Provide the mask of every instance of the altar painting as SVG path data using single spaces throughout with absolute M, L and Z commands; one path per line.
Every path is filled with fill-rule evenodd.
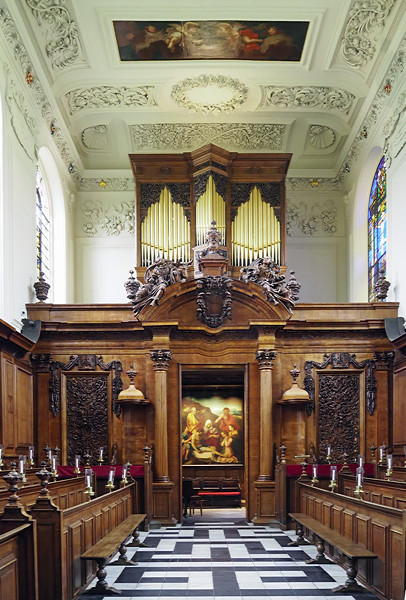
M 186 395 L 182 401 L 182 449 L 182 465 L 243 465 L 243 401 L 241 397 L 228 391 L 217 391 L 211 395 L 204 392 L 195 392 L 190 395 Z
M 160 21 L 113 21 L 120 61 L 169 60 L 228 59 L 278 61 L 300 61 L 307 33 L 309 22 L 301 21 L 188 21 L 184 22 Z

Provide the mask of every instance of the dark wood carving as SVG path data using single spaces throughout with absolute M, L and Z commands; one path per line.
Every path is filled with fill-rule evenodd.
M 233 182 L 231 185 L 231 220 L 233 221 L 236 217 L 239 206 L 247 202 L 254 187 L 256 186 L 259 190 L 263 201 L 271 205 L 275 210 L 275 214 L 280 222 L 281 193 L 280 195 L 280 184 L 273 182 L 253 182 L 247 183 Z
M 281 302 L 291 313 L 295 304 L 299 298 L 299 292 L 301 285 L 297 281 L 292 270 L 290 280 L 286 283 L 284 273 L 281 272 L 280 266 L 268 257 L 263 257 L 255 260 L 245 267 L 241 268 L 239 279 L 246 283 L 256 283 L 262 287 L 267 301 L 275 305 Z
M 171 183 L 141 183 L 140 188 L 141 199 L 140 202 L 140 212 L 141 222 L 143 222 L 147 214 L 148 208 L 155 203 L 159 201 L 162 190 L 167 187 L 171 195 L 172 200 L 183 207 L 186 218 L 190 223 L 190 183 Z
M 333 461 L 342 463 L 344 452 L 347 452 L 349 462 L 356 462 L 359 451 L 359 429 L 360 373 L 335 373 L 331 374 L 327 372 L 319 374 L 319 456 L 327 456 L 327 445 L 331 444 L 331 452 Z
M 167 287 L 178 282 L 186 280 L 187 263 L 183 263 L 179 261 L 174 262 L 163 258 L 158 258 L 155 262 L 146 269 L 144 277 L 145 283 L 139 287 L 132 302 L 134 315 L 137 316 L 145 306 L 149 305 L 153 306 L 158 304 L 160 299 L 164 294 Z
M 226 318 L 231 319 L 232 307 L 232 299 L 231 295 L 232 283 L 232 279 L 225 276 L 210 276 L 201 278 L 196 280 L 196 288 L 197 296 L 196 300 L 197 308 L 197 319 L 203 322 L 211 328 L 216 328 L 222 325 Z
M 219 195 L 225 200 L 227 193 L 227 179 L 224 175 L 220 174 L 215 171 L 207 171 L 198 175 L 194 179 L 194 200 L 195 204 L 196 204 L 201 195 L 205 192 L 208 180 L 210 175 L 211 175 L 215 184 L 216 190 Z
M 371 416 L 374 412 L 376 403 L 376 381 L 374 373 L 376 366 L 375 360 L 371 359 L 367 359 L 361 362 L 357 362 L 355 354 L 345 353 L 332 353 L 323 355 L 324 360 L 321 364 L 315 361 L 306 361 L 304 368 L 305 373 L 304 386 L 306 390 L 309 394 L 310 400 L 306 407 L 307 414 L 310 415 L 314 409 L 315 403 L 315 385 L 312 373 L 312 368 L 324 369 L 330 366 L 335 369 L 347 369 L 351 367 L 366 371 L 366 383 L 365 398 L 367 411 Z
M 67 364 L 57 361 L 52 361 L 50 365 L 50 370 L 51 374 L 49 384 L 49 395 L 50 409 L 54 417 L 60 412 L 60 371 L 70 371 L 75 367 L 80 371 L 94 371 L 98 367 L 104 371 L 114 371 L 114 376 L 112 386 L 113 410 L 118 418 L 121 413 L 121 408 L 119 403 L 117 403 L 118 396 L 123 387 L 123 383 L 121 377 L 122 366 L 120 361 L 112 361 L 105 364 L 102 357 L 90 354 L 72 356 Z
M 104 455 L 107 456 L 108 446 L 108 378 L 104 375 L 68 376 L 67 378 L 66 393 L 67 427 L 67 454 L 68 464 L 74 464 L 75 453 L 83 456 L 86 450 L 92 455 L 94 461 L 98 459 L 100 446 L 104 448 Z

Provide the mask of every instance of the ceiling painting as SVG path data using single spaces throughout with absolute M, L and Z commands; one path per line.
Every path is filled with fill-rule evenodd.
M 114 21 L 114 28 L 121 61 L 166 60 L 232 59 L 243 60 L 284 61 L 300 61 L 309 23 L 308 22 L 288 21 L 281 22 L 275 21 L 193 21 L 181 22 L 159 21 Z

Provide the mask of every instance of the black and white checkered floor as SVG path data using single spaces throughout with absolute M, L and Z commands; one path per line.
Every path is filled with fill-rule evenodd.
M 147 533 L 140 533 L 140 537 L 149 547 L 140 547 L 134 556 L 132 548 L 128 548 L 128 556 L 139 563 L 134 566 L 107 566 L 107 583 L 122 591 L 121 600 L 141 598 L 145 600 L 196 598 L 200 600 L 228 600 L 235 599 L 258 600 L 266 598 L 293 600 L 300 598 L 323 600 L 327 599 L 344 600 L 358 599 L 367 600 L 378 600 L 374 594 L 333 594 L 331 590 L 346 579 L 345 571 L 339 565 L 306 565 L 304 561 L 317 555 L 315 547 L 288 547 L 288 543 L 296 537 L 293 531 L 284 532 L 277 528 L 247 524 L 241 509 L 213 511 L 207 510 L 202 517 L 188 517 L 180 526 L 151 530 Z M 88 600 L 102 596 L 87 595 L 79 598 Z

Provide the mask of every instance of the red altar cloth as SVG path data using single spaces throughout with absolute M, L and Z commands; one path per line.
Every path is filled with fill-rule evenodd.
M 109 465 L 95 465 L 91 467 L 97 477 L 107 479 L 109 474 L 110 468 L 113 468 Z M 59 477 L 75 477 L 74 466 L 68 466 L 57 466 Z M 132 465 L 130 469 L 130 473 L 133 478 L 142 478 L 144 475 L 144 465 Z M 121 478 L 122 474 L 122 465 L 117 465 L 115 475 L 116 478 Z M 80 469 L 83 474 L 84 468 L 85 467 L 81 465 Z
M 298 465 L 286 465 L 286 477 L 299 477 L 302 471 L 302 467 L 299 463 Z M 330 464 L 318 464 L 318 477 L 330 478 Z M 364 477 L 373 477 L 373 464 L 364 464 Z M 308 465 L 306 468 L 306 472 L 308 476 L 313 477 L 312 465 Z M 350 464 L 348 465 L 354 475 L 358 464 Z M 343 465 L 338 463 L 337 468 L 338 474 Z

